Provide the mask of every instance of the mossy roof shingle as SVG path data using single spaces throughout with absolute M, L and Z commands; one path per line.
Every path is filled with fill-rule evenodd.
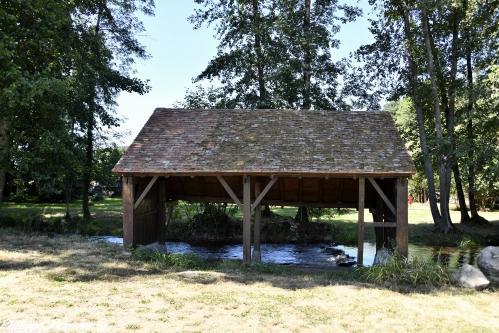
M 237 109 L 229 110 L 167 109 L 157 108 L 134 141 L 112 171 L 119 174 L 155 174 L 174 173 L 203 174 L 220 173 L 305 174 L 312 173 L 335 174 L 350 174 L 409 175 L 415 172 L 414 165 L 388 112 L 294 110 L 247 110 Z

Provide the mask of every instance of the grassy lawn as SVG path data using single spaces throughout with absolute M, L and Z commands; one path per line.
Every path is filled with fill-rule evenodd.
M 470 227 L 456 224 L 457 231 L 448 235 L 444 235 L 434 230 L 430 212 L 427 206 L 419 204 L 413 204 L 409 209 L 409 235 L 411 244 L 434 246 L 456 246 L 460 241 L 470 239 L 479 244 L 488 244 L 492 238 L 497 240 L 499 236 L 499 211 L 491 212 L 481 212 L 481 215 L 493 222 L 486 226 Z M 93 218 L 90 223 L 80 224 L 78 230 L 84 234 L 97 235 L 108 235 L 121 236 L 122 232 L 121 211 L 121 198 L 109 198 L 102 201 L 93 203 L 91 207 Z M 0 226 L 14 227 L 31 220 L 36 216 L 40 215 L 49 220 L 59 220 L 65 215 L 65 206 L 61 204 L 12 203 L 0 203 Z M 320 220 L 332 223 L 335 241 L 345 244 L 356 244 L 356 231 L 357 211 L 350 209 L 332 217 L 328 216 L 321 217 Z M 296 212 L 296 207 L 272 207 L 272 211 L 276 214 L 292 218 Z M 81 218 L 81 202 L 73 202 L 70 206 L 70 211 L 73 216 Z M 372 242 L 375 238 L 373 228 L 367 223 L 366 228 L 366 240 Z M 188 209 L 188 203 L 179 203 L 179 210 L 180 219 Z M 458 222 L 461 214 L 457 211 L 451 211 L 453 221 Z M 365 214 L 366 222 L 372 222 L 371 214 L 366 210 Z M 239 218 L 241 214 L 237 211 L 234 217 Z
M 256 268 L 243 268 L 237 261 L 201 270 L 163 268 L 136 260 L 119 246 L 90 242 L 78 236 L 31 236 L 17 232 L 1 232 L 0 238 L 0 331 L 67 332 L 93 331 L 206 332 L 231 332 L 280 331 L 308 332 L 359 331 L 386 332 L 387 327 L 394 332 L 496 332 L 499 325 L 499 293 L 491 290 L 479 292 L 447 287 L 423 291 L 417 288 L 404 290 L 393 286 L 380 287 L 362 281 L 355 270 L 309 271 L 287 268 L 264 270 Z

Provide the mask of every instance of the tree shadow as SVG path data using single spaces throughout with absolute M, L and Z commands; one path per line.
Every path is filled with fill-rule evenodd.
M 356 268 L 326 268 L 310 266 L 257 265 L 245 266 L 238 260 L 221 260 L 207 261 L 200 267 L 168 267 L 136 260 L 119 245 L 90 241 L 79 236 L 57 236 L 29 235 L 8 233 L 0 235 L 0 272 L 13 273 L 20 271 L 28 271 L 33 274 L 40 274 L 52 281 L 69 283 L 74 282 L 111 281 L 119 281 L 141 276 L 164 276 L 194 285 L 199 284 L 205 285 L 229 282 L 252 286 L 259 284 L 266 284 L 286 290 L 297 290 L 336 285 L 349 286 L 354 288 L 383 289 L 405 294 L 410 293 L 421 293 L 426 294 L 445 290 L 452 287 L 417 287 L 402 285 L 377 285 L 367 282 Z M 465 292 L 454 288 L 452 292 L 458 294 Z

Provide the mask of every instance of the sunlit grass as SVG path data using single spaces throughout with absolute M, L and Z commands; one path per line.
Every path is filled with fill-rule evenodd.
M 120 247 L 102 243 L 91 242 L 79 236 L 48 236 L 6 232 L 0 233 L 0 330 L 45 332 L 74 331 L 122 332 L 126 330 L 179 332 L 183 331 L 216 332 L 258 332 L 262 331 L 329 332 L 387 331 L 414 332 L 496 332 L 499 325 L 499 304 L 497 291 L 468 291 L 449 286 L 429 289 L 411 285 L 403 286 L 393 282 L 380 284 L 368 282 L 354 269 L 339 269 L 320 271 L 273 265 L 247 266 L 236 260 L 200 263 L 187 256 L 135 258 Z

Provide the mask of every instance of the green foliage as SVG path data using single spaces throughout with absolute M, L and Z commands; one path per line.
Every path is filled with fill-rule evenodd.
M 436 179 L 446 181 L 454 162 L 458 164 L 464 186 L 470 197 L 476 192 L 477 203 L 483 208 L 493 206 L 499 193 L 498 168 L 498 131 L 499 125 L 497 87 L 497 55 L 498 17 L 495 13 L 497 5 L 487 1 L 440 1 L 418 2 L 385 0 L 370 2 L 373 7 L 370 31 L 374 34 L 374 42 L 360 47 L 355 54 L 361 65 L 352 69 L 350 77 L 346 81 L 346 87 L 354 97 L 355 106 L 375 110 L 384 99 L 389 101 L 384 108 L 394 116 L 397 126 L 415 161 L 418 174 L 411 182 L 412 192 L 419 193 Z M 436 77 L 436 96 L 432 96 L 429 64 L 423 29 L 423 12 L 428 13 L 429 39 L 431 54 L 434 60 L 432 72 Z M 436 135 L 437 117 L 442 119 L 442 138 L 438 139 Z M 423 157 L 420 139 L 425 136 L 429 155 Z M 416 104 L 421 106 L 421 126 L 416 121 Z M 441 115 L 432 109 L 433 98 L 437 99 Z M 437 165 L 447 160 L 446 171 Z M 423 160 L 431 166 L 423 173 Z M 441 183 L 440 194 L 448 188 Z M 468 62 L 471 70 L 466 67 Z
M 147 262 L 162 268 L 185 269 L 205 269 L 209 268 L 209 263 L 206 261 L 193 254 L 186 254 L 166 253 L 155 250 L 145 247 L 139 247 L 132 250 L 132 256 L 135 260 Z
M 185 104 L 204 107 L 289 108 L 301 108 L 303 103 L 304 47 L 310 48 L 311 73 L 312 79 L 310 93 L 313 107 L 320 109 L 329 109 L 347 107 L 339 88 L 339 78 L 345 70 L 346 63 L 333 58 L 332 49 L 339 47 L 339 42 L 335 37 L 342 24 L 355 20 L 361 13 L 358 8 L 341 3 L 337 0 L 313 1 L 311 7 L 310 29 L 306 32 L 303 26 L 305 11 L 305 0 L 246 0 L 237 2 L 224 0 L 195 0 L 198 6 L 190 19 L 196 29 L 206 24 L 215 26 L 216 36 L 219 41 L 217 54 L 195 81 L 209 80 L 221 83 L 220 88 L 205 90 L 199 87 L 187 93 Z M 205 92 L 207 97 L 201 97 Z
M 112 169 L 120 159 L 125 149 L 114 146 L 109 146 L 111 147 L 99 148 L 95 152 L 94 180 L 104 187 L 108 189 L 115 189 L 117 185 L 119 180 L 118 176 L 112 173 Z
M 395 253 L 385 265 L 377 265 L 365 268 L 360 268 L 361 274 L 365 277 L 367 281 L 378 284 L 389 284 L 402 285 L 407 284 L 413 286 L 437 287 L 451 284 L 451 275 L 447 268 L 429 259 L 423 259 L 415 257 L 407 259 Z
M 462 250 L 478 249 L 478 245 L 475 240 L 469 237 L 465 237 L 458 242 L 458 248 Z
M 104 131 L 119 125 L 120 121 L 114 114 L 115 100 L 121 91 L 144 93 L 149 89 L 146 83 L 132 76 L 130 70 L 136 58 L 146 58 L 147 54 L 136 36 L 144 30 L 137 13 L 151 15 L 154 7 L 153 0 L 113 1 L 104 0 L 60 1 L 29 0 L 0 2 L 0 103 L 2 107 L 0 115 L 0 173 L 8 172 L 8 189 L 18 198 L 32 198 L 45 201 L 71 200 L 83 178 L 83 191 L 87 194 L 90 181 L 94 180 L 109 185 L 117 180 L 110 173 L 111 165 L 119 153 L 114 147 L 104 148 L 94 158 L 93 154 L 99 140 L 105 140 Z

